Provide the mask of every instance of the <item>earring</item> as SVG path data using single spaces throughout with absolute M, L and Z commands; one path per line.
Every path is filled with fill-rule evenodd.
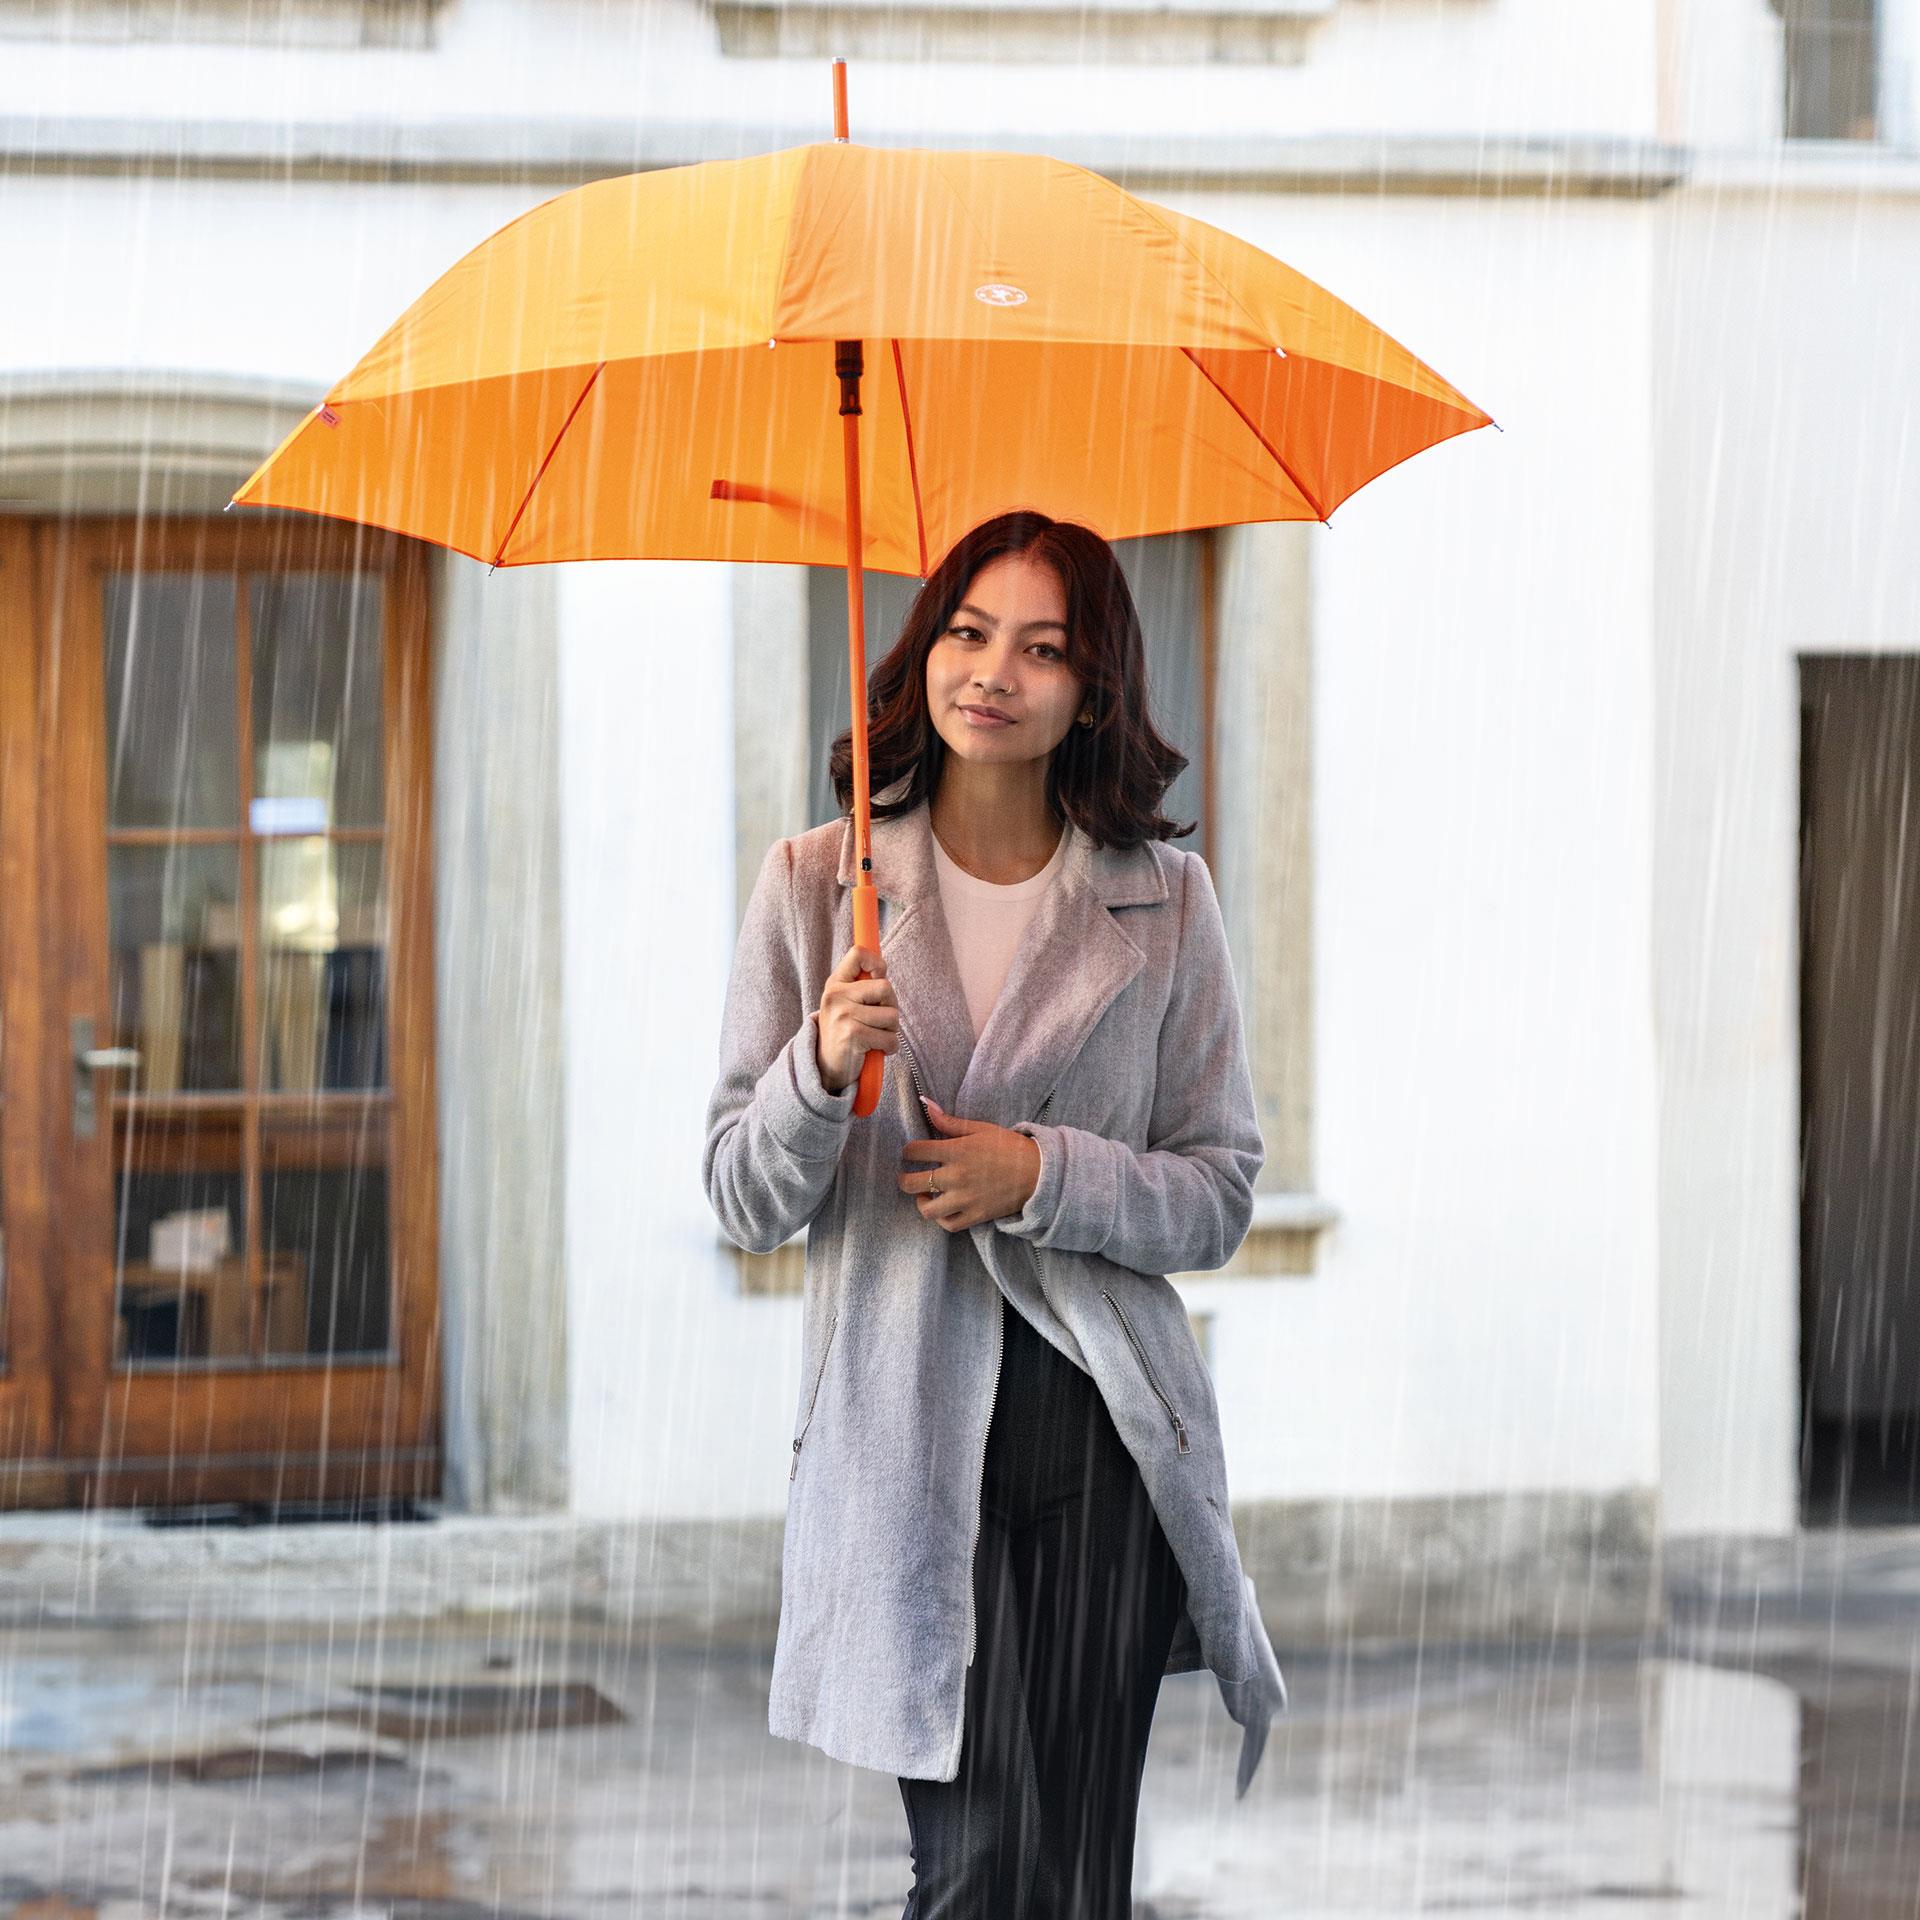
M 1093 716 L 1090 711 L 1083 711 L 1079 716 L 1079 723 L 1083 726 L 1090 726 L 1094 725 Z

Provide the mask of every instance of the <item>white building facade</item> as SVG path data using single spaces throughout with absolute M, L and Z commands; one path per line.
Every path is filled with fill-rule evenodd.
M 434 275 L 526 207 L 589 178 L 831 137 L 830 53 L 846 53 L 856 141 L 1049 150 L 1272 251 L 1367 314 L 1501 422 L 1406 462 L 1319 523 L 1239 529 L 1138 554 L 1158 580 L 1206 851 L 1229 920 L 1270 1151 L 1254 1234 L 1228 1271 L 1180 1278 L 1220 1396 L 1239 1531 L 1277 1635 L 1405 1626 L 1630 1625 L 1648 1610 L 1663 1538 L 1800 1525 L 1814 1418 L 1866 1402 L 1817 1379 L 1802 1174 L 1807 1036 L 1847 1025 L 1801 968 L 1805 848 L 1844 849 L 1801 791 L 1806 666 L 1920 653 L 1920 0 L 1777 11 L 1769 0 L 1254 0 L 1100 14 L 1004 0 L 987 12 L 698 0 L 616 9 L 533 0 L 315 0 L 274 17 L 224 1 L 0 0 L 0 691 L 9 705 L 0 950 L 10 1505 L 258 1500 L 263 1460 L 312 1498 L 422 1493 L 473 1519 L 599 1532 L 629 1609 L 769 1607 L 799 1362 L 798 1250 L 754 1258 L 722 1242 L 699 1185 L 700 1141 L 734 925 L 765 841 L 817 821 L 834 609 L 803 571 L 635 561 L 503 570 L 420 549 L 383 574 L 379 730 L 340 692 L 355 630 L 323 594 L 296 635 L 256 581 L 355 568 L 354 549 L 227 548 L 226 498 Z M 269 929 L 277 833 L 319 848 L 344 925 L 359 896 L 384 967 L 385 1070 L 333 1059 L 353 969 Z M 193 702 L 235 714 L 240 802 L 203 820 L 120 818 L 121 770 L 194 734 Z M 246 581 L 231 617 L 76 615 L 74 594 L 154 568 Z M 140 1091 L 217 946 L 233 1059 Z M 1888 1167 L 1829 1160 L 1815 1199 L 1887 1228 Z M 388 776 L 377 828 L 337 805 L 349 718 Z M 181 879 L 186 826 L 259 935 L 229 935 Z M 224 1248 L 168 1282 L 169 1233 L 221 1215 Z M 275 717 L 301 644 L 327 725 Z M 148 1067 L 76 1066 L 76 1016 Z M 266 762 L 266 740 L 332 745 L 325 779 Z M 239 660 L 237 689 L 167 656 L 190 627 L 201 655 Z M 1883 1351 L 1908 1308 L 1888 1268 L 1871 1329 Z M 91 709 L 63 676 L 81 657 L 106 660 Z M 1889 882 L 1884 808 L 1859 863 Z M 325 1383 L 353 1381 L 365 1414 L 339 1415 Z M 1888 711 L 1857 678 L 1831 698 Z

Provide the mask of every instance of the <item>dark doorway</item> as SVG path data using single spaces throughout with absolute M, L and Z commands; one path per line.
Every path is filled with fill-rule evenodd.
M 1808 1526 L 1908 1523 L 1920 1513 L 1920 656 L 1821 655 L 1801 658 L 1801 1461 L 1802 1521 Z

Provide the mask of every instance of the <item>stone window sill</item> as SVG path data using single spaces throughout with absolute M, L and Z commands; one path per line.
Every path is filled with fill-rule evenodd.
M 1319 1235 L 1339 1221 L 1339 1210 L 1328 1200 L 1314 1192 L 1256 1192 L 1252 1220 L 1246 1238 L 1231 1260 L 1222 1268 L 1204 1278 L 1267 1278 L 1288 1275 L 1309 1275 L 1314 1271 Z
M 1332 1203 L 1312 1193 L 1256 1193 L 1253 1219 L 1246 1240 L 1225 1267 L 1193 1277 L 1209 1280 L 1311 1273 L 1319 1234 L 1339 1221 L 1339 1213 Z M 719 1243 L 735 1255 L 744 1295 L 791 1295 L 803 1292 L 806 1234 L 804 1227 L 767 1254 L 750 1254 L 719 1234 Z

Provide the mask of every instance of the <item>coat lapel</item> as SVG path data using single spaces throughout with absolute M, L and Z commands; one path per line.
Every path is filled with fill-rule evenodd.
M 883 902 L 881 945 L 914 1059 L 927 1090 L 951 1114 L 1007 1125 L 1033 1118 L 1075 1059 L 1108 1007 L 1144 964 L 1144 955 L 1108 909 L 1163 901 L 1169 889 L 1150 847 L 1100 848 L 1072 821 L 1061 870 L 1029 924 L 977 1044 L 939 891 L 928 806 L 924 801 L 905 814 L 871 823 L 872 881 Z M 845 821 L 838 879 L 849 890 L 856 879 L 851 818 Z

